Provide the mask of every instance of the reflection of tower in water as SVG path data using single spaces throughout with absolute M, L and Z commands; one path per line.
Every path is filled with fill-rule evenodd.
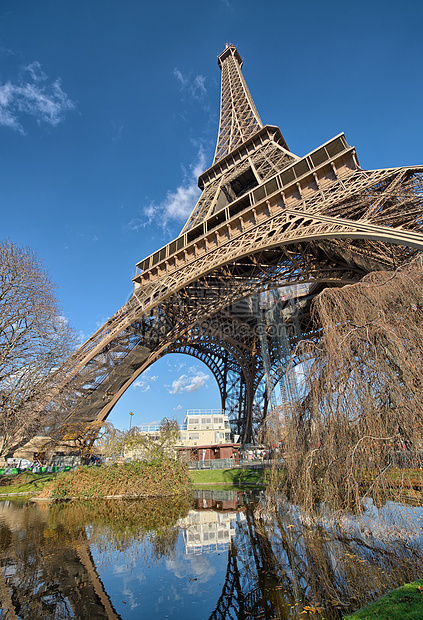
M 0 501 L 0 618 L 31 618 L 36 619 L 43 618 L 94 618 L 98 620 L 120 620 L 121 616 L 116 611 L 105 589 L 92 556 L 86 531 L 83 525 L 67 528 L 64 523 L 52 528 L 53 519 L 48 506 L 23 507 L 8 501 Z

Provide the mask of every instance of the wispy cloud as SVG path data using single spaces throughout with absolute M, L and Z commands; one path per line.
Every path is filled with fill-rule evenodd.
M 158 204 L 152 202 L 142 209 L 143 217 L 134 218 L 123 228 L 126 230 L 137 231 L 153 223 L 166 229 L 170 222 L 185 222 L 188 217 L 191 213 L 201 193 L 197 185 L 198 177 L 204 170 L 206 166 L 206 158 L 202 146 L 200 146 L 196 160 L 190 167 L 188 171 L 184 169 L 184 176 L 183 183 L 173 191 L 168 191 L 166 197 L 162 203 Z
M 12 49 L 4 47 L 5 46 L 0 45 L 0 57 L 5 56 L 12 56 L 14 55 L 14 51 Z
M 110 318 L 110 316 L 100 315 L 98 315 L 96 321 L 95 319 L 95 324 L 97 328 L 99 328 L 103 326 Z
M 189 374 L 183 374 L 177 379 L 173 381 L 171 387 L 168 387 L 168 392 L 171 394 L 178 394 L 184 392 L 192 393 L 196 391 L 205 386 L 210 377 L 211 376 L 200 370 L 195 369 L 195 367 L 191 367 L 189 370 Z
M 201 75 L 196 75 L 193 79 L 189 76 L 184 76 L 179 69 L 175 68 L 173 72 L 174 77 L 176 78 L 179 84 L 182 91 L 188 93 L 194 100 L 198 101 L 204 105 L 208 108 L 208 102 L 206 102 L 207 90 L 205 83 L 207 79 Z
M 113 122 L 113 128 L 115 133 L 112 139 L 113 142 L 117 142 L 121 140 L 122 138 L 124 127 L 124 125 L 115 125 Z
M 78 346 L 80 346 L 90 337 L 81 330 L 80 329 L 77 333 L 77 340 Z
M 145 373 L 141 375 L 141 378 L 134 382 L 133 385 L 134 388 L 140 388 L 142 393 L 149 391 L 151 388 L 151 383 L 157 381 L 158 377 L 157 375 L 150 376 Z
M 168 368 L 168 372 L 177 372 L 181 371 L 181 369 L 187 366 L 186 362 L 184 361 L 179 360 L 176 362 L 172 362 L 166 359 L 166 363 Z
M 65 113 L 76 108 L 74 104 L 62 89 L 59 77 L 53 82 L 48 82 L 48 76 L 42 71 L 40 62 L 36 61 L 24 67 L 22 77 L 16 84 L 8 81 L 4 84 L 0 83 L 0 124 L 15 130 L 25 135 L 22 119 L 25 115 L 34 117 L 39 124 L 47 124 L 51 126 L 56 126 L 63 120 Z

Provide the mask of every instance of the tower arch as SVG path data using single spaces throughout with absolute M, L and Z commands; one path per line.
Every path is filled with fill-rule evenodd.
M 70 397 L 59 421 L 105 419 L 116 402 L 137 376 L 160 357 L 180 348 L 207 359 L 222 387 L 230 374 L 239 372 L 237 425 L 245 442 L 252 438 L 252 403 L 263 375 L 273 368 L 274 360 L 266 360 L 257 330 L 257 320 L 241 316 L 240 309 L 244 300 L 278 288 L 307 283 L 311 285 L 310 299 L 326 286 L 340 286 L 358 281 L 369 271 L 380 269 L 397 269 L 423 250 L 423 166 L 365 170 L 360 167 L 356 151 L 341 133 L 301 158 L 290 151 L 278 127 L 262 124 L 242 74 L 242 59 L 235 46 L 229 45 L 217 59 L 222 72 L 221 111 L 217 145 L 213 164 L 198 177 L 201 196 L 178 237 L 137 263 L 133 295 L 56 373 L 54 387 L 40 397 L 36 405 L 48 428 L 55 426 L 48 413 L 60 393 L 69 388 Z M 307 314 L 304 309 L 299 316 L 300 332 L 290 338 L 312 337 L 306 328 Z M 223 359 L 229 355 L 234 366 L 224 369 Z

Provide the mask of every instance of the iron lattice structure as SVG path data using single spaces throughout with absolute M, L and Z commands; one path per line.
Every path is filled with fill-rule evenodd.
M 263 126 L 241 72 L 242 60 L 235 46 L 229 45 L 217 59 L 222 72 L 220 128 L 213 165 L 199 177 L 201 196 L 178 237 L 137 264 L 133 296 L 56 373 L 57 394 L 67 385 L 75 386 L 74 396 L 60 422 L 104 420 L 130 384 L 161 356 L 172 352 L 187 353 L 202 360 L 212 370 L 219 386 L 223 408 L 229 411 L 235 430 L 246 443 L 253 439 L 255 423 L 263 421 L 272 388 L 283 374 L 289 352 L 299 339 L 319 337 L 310 323 L 310 302 L 325 287 L 355 283 L 371 270 L 397 268 L 423 249 L 423 166 L 370 170 L 361 170 L 354 147 L 349 146 L 342 133 L 301 158 L 290 152 L 278 126 Z M 56 394 L 51 391 L 42 406 L 48 412 Z M 280 295 L 280 288 L 286 288 L 287 295 Z

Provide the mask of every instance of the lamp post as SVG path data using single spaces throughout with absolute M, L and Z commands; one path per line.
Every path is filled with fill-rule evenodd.
M 129 431 L 131 428 L 132 416 L 134 416 L 134 413 L 130 412 L 129 411 L 129 416 L 131 416 L 130 418 Z

